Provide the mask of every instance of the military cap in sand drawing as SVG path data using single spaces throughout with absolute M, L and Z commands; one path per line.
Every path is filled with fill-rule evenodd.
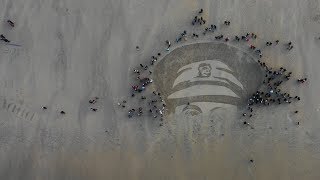
M 170 110 L 174 111 L 174 107 L 195 102 L 212 102 L 216 103 L 234 105 L 238 106 L 246 102 L 246 97 L 255 92 L 260 85 L 263 78 L 262 70 L 254 58 L 250 55 L 242 51 L 235 47 L 222 43 L 197 43 L 180 47 L 174 50 L 157 63 L 154 73 L 154 78 L 155 84 L 162 95 Z

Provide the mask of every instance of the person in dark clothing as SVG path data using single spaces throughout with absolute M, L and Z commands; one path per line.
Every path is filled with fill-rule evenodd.
M 95 108 L 89 108 L 93 111 L 96 112 L 98 110 Z
M 6 38 L 2 33 L 0 36 L 1 39 L 6 39 Z
M 16 26 L 15 25 L 14 22 L 10 21 L 12 20 L 7 20 L 8 24 L 12 27 Z

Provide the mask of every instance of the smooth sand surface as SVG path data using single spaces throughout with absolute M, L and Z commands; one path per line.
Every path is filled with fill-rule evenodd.
M 13 42 L 11 46 L 0 42 L 0 179 L 13 180 L 75 179 L 79 180 L 112 179 L 136 180 L 147 179 L 193 179 L 204 180 L 220 179 L 311 180 L 320 180 L 320 98 L 319 94 L 320 86 L 320 39 L 320 0 L 313 0 L 134 0 L 2 0 L 0 4 L 0 32 Z M 240 123 L 241 113 L 234 107 L 216 109 L 215 113 L 194 118 L 169 115 L 159 128 L 159 120 L 145 116 L 130 119 L 126 117 L 127 110 L 123 110 L 117 106 L 117 102 L 127 99 L 130 106 L 136 108 L 139 101 L 130 99 L 130 87 L 134 77 L 132 71 L 142 63 L 150 62 L 150 57 L 161 51 L 163 57 L 178 47 L 188 44 L 215 41 L 214 36 L 222 33 L 231 37 L 247 32 L 254 32 L 259 36 L 254 45 L 262 48 L 264 55 L 263 60 L 272 67 L 285 66 L 289 71 L 293 71 L 293 79 L 308 77 L 308 82 L 298 86 L 294 80 L 286 82 L 281 88 L 295 95 L 299 95 L 302 101 L 288 105 L 265 107 L 254 110 L 254 117 L 249 120 L 254 129 L 244 126 Z M 218 32 L 177 44 L 173 42 L 183 30 L 200 34 L 205 27 L 192 26 L 191 21 L 201 7 L 205 10 L 203 16 L 207 20 L 207 24 L 217 24 Z M 248 52 L 248 44 L 228 42 L 233 47 L 237 47 L 241 51 Z M 295 48 L 288 53 L 282 44 L 292 40 Z M 265 47 L 265 41 L 281 40 L 279 46 Z M 172 48 L 166 53 L 165 40 L 171 40 Z M 93 106 L 87 102 L 95 96 L 100 98 Z M 6 19 L 10 19 L 16 23 L 14 29 L 8 26 Z M 232 21 L 228 28 L 222 25 L 225 19 Z M 93 113 L 89 107 L 95 107 L 99 110 Z M 292 114 L 294 110 L 299 110 L 298 115 Z M 157 81 L 151 88 L 157 88 Z M 61 109 L 65 111 L 65 115 L 60 114 Z M 203 48 L 204 54 L 209 49 Z M 47 110 L 40 109 L 45 105 Z M 137 44 L 141 50 L 136 50 Z

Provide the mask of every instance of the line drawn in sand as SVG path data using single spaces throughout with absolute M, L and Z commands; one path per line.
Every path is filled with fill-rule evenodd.
M 287 113 L 287 119 L 288 119 L 291 124 L 293 121 L 289 115 L 289 113 Z

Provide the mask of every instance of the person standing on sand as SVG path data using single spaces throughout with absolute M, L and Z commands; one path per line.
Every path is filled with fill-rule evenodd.
M 2 34 L 0 36 L 0 40 L 4 41 L 5 42 L 9 42 L 7 43 L 11 42 Z
M 7 23 L 12 27 L 16 26 L 15 25 L 14 22 L 10 21 L 12 20 L 7 20 Z

